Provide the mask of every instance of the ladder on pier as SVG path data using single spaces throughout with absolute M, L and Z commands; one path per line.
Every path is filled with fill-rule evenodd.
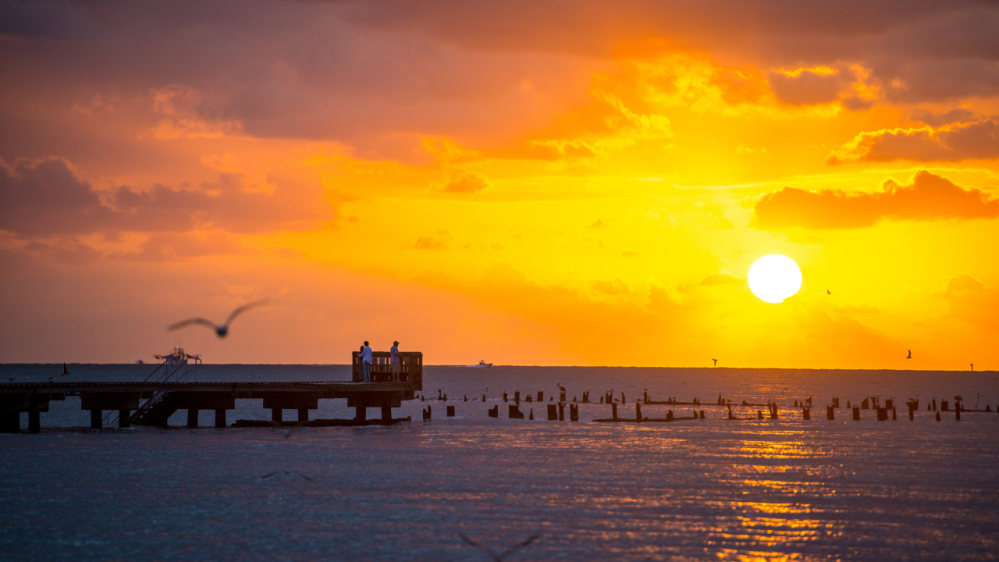
M 154 355 L 155 358 L 162 360 L 161 364 L 145 378 L 143 382 L 155 383 L 174 382 L 181 382 L 190 374 L 195 373 L 202 362 L 200 356 L 186 353 L 181 347 L 177 346 L 168 355 Z M 157 391 L 140 402 L 139 409 L 129 416 L 129 424 L 144 425 L 165 425 L 170 416 L 178 410 L 168 391 Z M 120 418 L 119 412 L 112 410 L 104 418 L 104 424 L 117 424 Z

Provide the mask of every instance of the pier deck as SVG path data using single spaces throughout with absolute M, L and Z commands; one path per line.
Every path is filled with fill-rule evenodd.
M 126 427 L 133 425 L 165 426 L 171 416 L 179 410 L 188 410 L 188 427 L 197 427 L 199 410 L 215 411 L 215 427 L 226 427 L 226 411 L 235 409 L 235 399 L 263 399 L 263 408 L 272 410 L 272 423 L 282 424 L 284 409 L 297 410 L 299 424 L 309 422 L 309 410 L 317 409 L 319 399 L 347 399 L 347 406 L 355 409 L 355 422 L 365 423 L 367 407 L 381 408 L 382 422 L 392 422 L 392 408 L 400 408 L 402 400 L 411 400 L 422 387 L 422 352 L 403 352 L 401 372 L 392 374 L 387 352 L 376 352 L 370 371 L 372 382 L 365 382 L 355 354 L 352 381 L 229 382 L 185 381 L 189 359 L 198 359 L 177 348 L 146 380 L 94 382 L 74 381 L 20 382 L 0 383 L 0 432 L 20 432 L 20 412 L 28 412 L 29 432 L 40 432 L 40 413 L 49 411 L 49 403 L 73 396 L 80 397 L 82 409 L 91 411 L 91 428 L 101 428 L 106 423 Z

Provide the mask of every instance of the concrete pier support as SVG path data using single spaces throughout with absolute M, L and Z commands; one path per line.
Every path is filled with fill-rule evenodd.
M 0 414 L 0 433 L 20 433 L 20 413 L 16 411 L 2 411 Z
M 381 413 L 382 421 L 386 422 L 390 422 L 392 419 L 392 410 L 391 405 L 383 404 L 381 408 Z
M 366 421 L 366 406 L 361 405 L 356 407 L 355 408 L 355 421 Z
M 28 425 L 29 433 L 40 433 L 40 412 L 37 410 L 28 410 Z
M 309 412 L 308 408 L 297 408 L 298 416 L 298 422 L 304 423 L 309 421 Z
M 126 428 L 130 427 L 130 410 L 126 409 L 119 409 L 119 428 Z
M 90 409 L 91 417 L 91 429 L 98 429 L 102 428 L 102 424 L 103 412 L 101 409 Z
M 283 423 L 283 409 L 279 408 L 272 408 L 272 422 Z
M 215 412 L 215 424 L 214 424 L 216 428 L 224 428 L 227 426 L 226 413 L 226 409 L 216 409 Z
M 188 411 L 187 423 L 187 427 L 192 428 L 198 428 L 198 416 L 199 410 L 197 409 L 189 408 Z

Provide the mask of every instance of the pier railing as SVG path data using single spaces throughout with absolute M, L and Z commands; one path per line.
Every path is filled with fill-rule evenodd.
M 401 364 L 401 372 L 398 376 L 398 380 L 394 380 L 390 362 L 391 357 L 390 352 L 372 352 L 373 362 L 370 366 L 371 382 L 400 382 L 414 386 L 413 390 L 422 390 L 422 361 L 423 357 L 421 352 L 400 352 Z M 364 382 L 363 368 L 359 351 L 352 354 L 352 382 Z

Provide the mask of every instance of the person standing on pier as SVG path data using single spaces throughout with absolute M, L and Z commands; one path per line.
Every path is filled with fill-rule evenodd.
M 372 362 L 372 351 L 367 340 L 365 341 L 361 353 L 363 372 L 364 382 L 371 382 L 370 370 L 370 366 Z
M 395 382 L 399 382 L 401 378 L 401 359 L 398 348 L 399 342 L 395 340 L 390 350 L 390 362 L 392 381 Z

